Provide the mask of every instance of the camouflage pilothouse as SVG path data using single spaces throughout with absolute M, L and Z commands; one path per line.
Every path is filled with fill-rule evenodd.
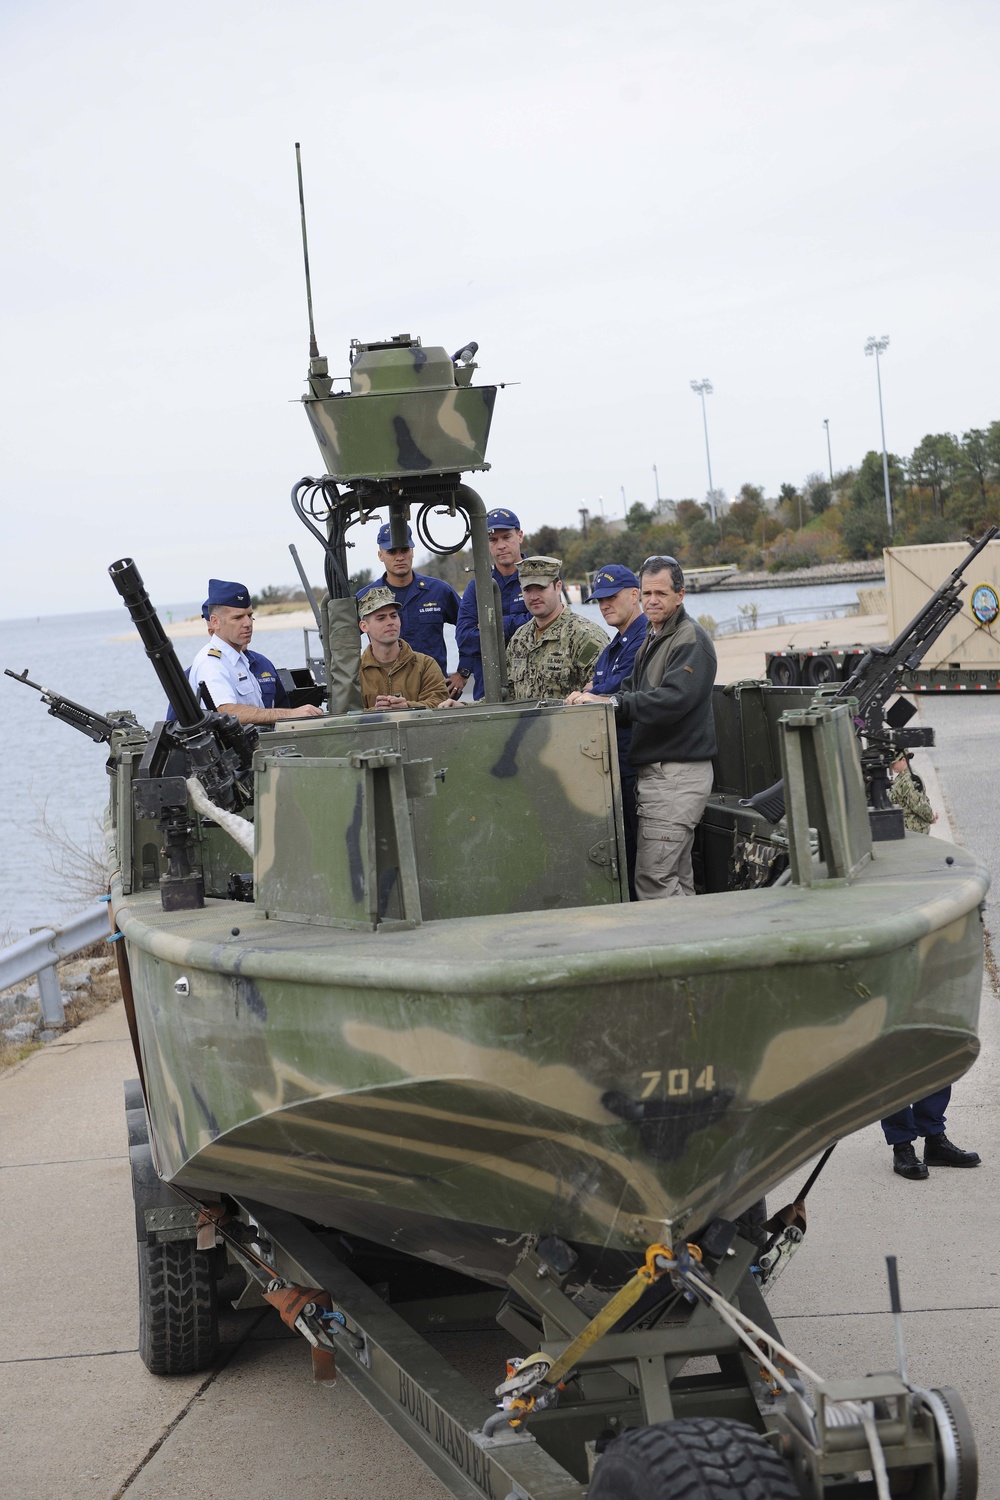
M 472 343 L 451 356 L 408 337 L 355 345 L 348 390 L 336 391 L 311 329 L 308 413 L 326 471 L 294 486 L 293 506 L 322 547 L 328 593 L 321 610 L 329 715 L 258 733 L 198 704 L 129 559 L 110 570 L 177 716 L 147 732 L 130 719 L 89 716 L 87 733 L 109 743 L 111 904 L 140 1080 L 127 1096 L 140 1264 L 141 1354 L 158 1374 L 198 1368 L 215 1358 L 217 1278 L 228 1261 L 244 1278 L 240 1305 L 262 1296 L 311 1342 L 318 1374 L 331 1379 L 334 1359 L 456 1495 L 600 1500 L 627 1469 L 641 1494 L 670 1495 L 663 1451 L 696 1473 L 698 1444 L 720 1442 L 772 1497 L 791 1495 L 793 1468 L 807 1495 L 862 1493 L 856 1477 L 881 1465 L 925 1500 L 974 1495 L 974 1449 L 954 1393 L 918 1390 L 900 1374 L 824 1384 L 782 1347 L 749 1265 L 780 1266 L 802 1234 L 796 1213 L 755 1244 L 735 1221 L 772 1187 L 838 1138 L 959 1077 L 976 1057 L 986 871 L 962 849 L 902 834 L 883 798 L 886 757 L 918 734 L 883 715 L 906 638 L 863 666 L 839 696 L 745 682 L 716 692 L 715 788 L 697 836 L 697 899 L 629 904 L 614 716 L 606 705 L 508 701 L 501 616 L 491 575 L 484 503 L 462 476 L 483 467 L 496 387 L 472 386 Z M 348 585 L 350 530 L 379 514 L 400 546 L 411 520 L 430 551 L 472 545 L 486 693 L 482 703 L 443 710 L 360 713 L 358 613 Z M 416 1337 L 418 1329 L 475 1325 L 495 1317 L 522 1352 L 498 1378 L 498 1412 Z M 718 1377 L 683 1375 L 689 1355 L 717 1354 Z M 433 530 L 442 513 L 463 524 L 461 541 L 441 547 Z M 48 694 L 50 711 L 77 724 L 84 709 Z

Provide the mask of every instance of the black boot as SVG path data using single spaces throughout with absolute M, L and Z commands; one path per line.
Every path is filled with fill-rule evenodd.
M 979 1166 L 981 1159 L 977 1152 L 962 1150 L 953 1144 L 944 1133 L 926 1137 L 924 1148 L 924 1162 L 929 1166 L 959 1167 L 963 1168 Z
M 893 1169 L 896 1174 L 912 1180 L 921 1180 L 927 1178 L 929 1174 L 927 1166 L 917 1158 L 912 1142 L 893 1145 Z

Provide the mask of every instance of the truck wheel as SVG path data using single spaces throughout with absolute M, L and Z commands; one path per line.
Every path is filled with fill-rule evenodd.
M 590 1500 L 799 1500 L 799 1490 L 788 1467 L 766 1440 L 746 1424 L 728 1419 L 704 1418 L 666 1422 L 626 1432 L 609 1444 L 597 1463 L 594 1480 L 588 1492 Z
M 803 674 L 805 682 L 810 686 L 816 687 L 827 685 L 840 679 L 835 661 L 831 657 L 824 655 L 816 655 L 808 659 L 805 664 Z
M 782 686 L 797 686 L 800 680 L 799 667 L 795 658 L 784 656 L 773 657 L 768 666 L 768 676 L 772 684 Z
M 148 1370 L 157 1375 L 187 1374 L 204 1368 L 216 1361 L 219 1345 L 217 1294 L 213 1253 L 199 1252 L 193 1239 L 138 1244 L 140 1321 L 139 1326 L 139 1353 Z

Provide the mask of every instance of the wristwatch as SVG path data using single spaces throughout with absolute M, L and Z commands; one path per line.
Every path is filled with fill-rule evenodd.
M 613 710 L 617 712 L 619 705 L 619 699 L 617 695 L 612 694 L 606 700 Z
M 459 667 L 457 670 L 459 674 L 463 679 L 468 680 L 472 672 L 468 669 L 463 669 Z

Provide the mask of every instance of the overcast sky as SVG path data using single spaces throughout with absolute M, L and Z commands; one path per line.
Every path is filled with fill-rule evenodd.
M 202 598 L 208 575 L 239 579 L 255 590 L 295 578 L 286 545 L 294 540 L 318 581 L 319 550 L 291 514 L 290 486 L 321 466 L 299 398 L 308 356 L 293 143 L 302 140 L 318 340 L 335 373 L 347 372 L 349 341 L 409 332 L 450 349 L 479 340 L 479 380 L 521 382 L 499 393 L 488 455 L 493 471 L 473 482 L 488 503 L 513 506 L 527 526 L 575 523 L 580 504 L 614 515 L 627 503 L 663 496 L 703 498 L 707 487 L 701 411 L 689 381 L 708 376 L 712 475 L 730 497 L 746 479 L 775 490 L 827 465 L 823 418 L 829 417 L 835 468 L 880 445 L 874 362 L 862 352 L 868 334 L 892 336 L 882 369 L 888 447 L 905 455 L 927 431 L 962 431 L 1000 417 L 997 147 L 1000 9 L 993 0 L 601 0 L 510 0 L 489 6 L 462 0 L 175 1 L 163 7 L 116 0 L 8 0 L 0 12 L 2 375 L 3 618 L 115 607 L 107 564 L 134 555 L 156 601 Z M 368 528 L 351 564 L 374 562 L 374 528 Z

